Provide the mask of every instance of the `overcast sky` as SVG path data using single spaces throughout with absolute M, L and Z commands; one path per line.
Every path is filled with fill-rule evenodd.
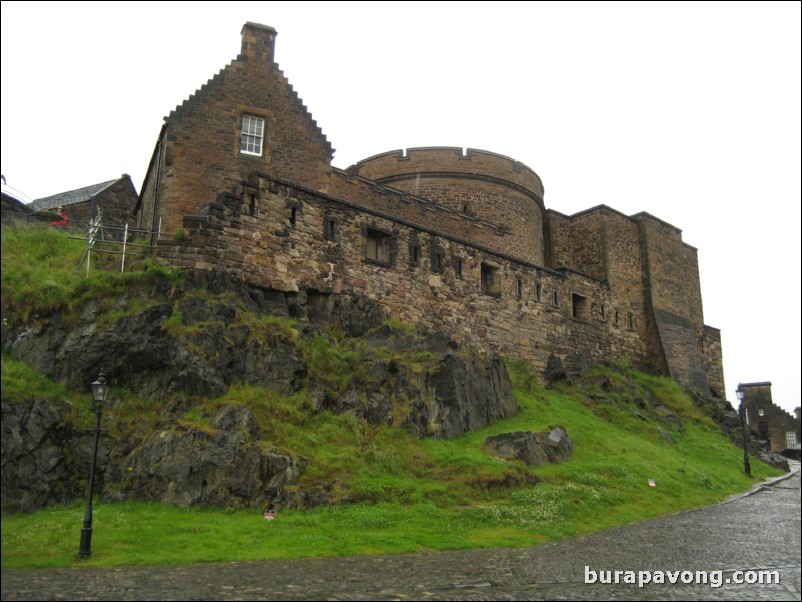
M 774 402 L 790 411 L 800 404 L 800 25 L 800 2 L 595 2 L 589 3 L 513 2 L 324 2 L 135 2 L 2 2 L 2 172 L 11 187 L 34 199 L 131 174 L 139 190 L 164 116 L 239 54 L 241 26 L 248 20 L 277 28 L 276 60 L 335 148 L 334 165 L 342 168 L 374 154 L 400 148 L 439 145 L 481 148 L 513 157 L 535 170 L 544 181 L 546 207 L 569 214 L 603 203 L 630 215 L 644 210 L 682 229 L 684 241 L 698 248 L 706 324 L 722 329 L 727 398 L 734 402 L 738 382 L 771 381 Z

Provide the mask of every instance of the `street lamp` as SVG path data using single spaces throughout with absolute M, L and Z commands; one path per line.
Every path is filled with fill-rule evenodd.
M 744 468 L 745 474 L 751 476 L 751 472 L 750 461 L 748 451 L 748 441 L 746 413 L 746 409 L 744 404 L 745 392 L 740 386 L 736 391 L 736 394 L 739 401 L 739 414 L 741 425 L 744 456 Z
M 110 391 L 110 387 L 106 382 L 103 370 L 101 369 L 97 380 L 91 384 L 93 399 L 93 410 L 96 416 L 94 444 L 89 484 L 89 494 L 88 503 L 85 512 L 81 537 L 79 554 L 83 558 L 89 557 L 91 553 L 92 525 L 92 507 L 94 480 L 96 466 L 102 409 Z

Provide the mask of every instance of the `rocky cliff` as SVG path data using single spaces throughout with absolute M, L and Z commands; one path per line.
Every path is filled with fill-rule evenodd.
M 310 464 L 302 449 L 276 449 L 271 443 L 271 433 L 262 429 L 247 406 L 223 403 L 211 406 L 205 401 L 225 394 L 233 386 L 257 387 L 316 412 L 348 413 L 363 424 L 399 427 L 421 437 L 453 437 L 515 414 L 518 409 L 503 360 L 461 348 L 446 334 L 416 332 L 389 322 L 379 306 L 362 298 L 306 292 L 284 293 L 248 286 L 223 274 L 190 274 L 178 284 L 166 280 L 133 289 L 113 298 L 98 296 L 49 315 L 32 315 L 18 307 L 5 310 L 2 337 L 3 356 L 22 361 L 40 373 L 75 390 L 85 390 L 101 366 L 116 391 L 124 390 L 149 408 L 143 415 L 113 420 L 123 402 L 114 393 L 105 408 L 114 425 L 101 439 L 98 480 L 103 499 L 156 500 L 184 504 L 308 506 L 348 499 L 348 492 L 323 482 L 304 489 L 302 476 Z M 91 434 L 77 427 L 76 413 L 68 402 L 39 399 L 12 402 L 4 397 L 2 405 L 2 504 L 5 509 L 30 509 L 81 497 L 89 470 Z

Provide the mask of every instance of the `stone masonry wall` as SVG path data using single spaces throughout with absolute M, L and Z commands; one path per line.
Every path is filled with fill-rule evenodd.
M 554 269 L 573 265 L 573 243 L 570 217 L 553 210 L 547 210 L 545 218 L 544 245 L 544 257 L 546 265 Z
M 493 229 L 500 230 L 505 236 L 492 242 L 501 252 L 543 265 L 543 189 L 539 177 L 529 168 L 519 162 L 504 156 L 469 148 L 464 155 L 461 148 L 441 148 L 417 148 L 386 153 L 364 160 L 349 168 L 347 172 L 387 185 L 411 195 L 424 198 L 467 217 L 492 225 L 488 230 L 474 230 L 475 241 L 484 245 L 489 244 Z
M 289 292 L 311 288 L 332 293 L 365 295 L 383 304 L 395 318 L 437 330 L 446 330 L 457 339 L 477 347 L 527 359 L 542 372 L 551 353 L 561 356 L 570 368 L 579 354 L 604 359 L 627 358 L 641 364 L 645 350 L 636 331 L 612 328 L 610 323 L 590 313 L 585 319 L 571 318 L 571 293 L 582 295 L 591 303 L 610 305 L 610 288 L 603 282 L 572 272 L 562 273 L 491 252 L 453 237 L 330 197 L 263 175 L 256 214 L 251 216 L 235 195 L 224 195 L 219 202 L 207 205 L 200 216 L 186 217 L 183 223 L 189 237 L 180 245 L 162 245 L 158 257 L 172 265 L 199 270 L 224 270 L 251 283 Z M 389 250 L 384 261 L 366 258 L 371 237 Z M 489 273 L 492 277 L 492 290 L 482 290 Z M 541 302 L 535 299 L 536 284 L 541 287 Z M 412 254 L 414 246 L 419 249 L 417 265 Z
M 604 262 L 605 256 L 604 223 L 596 213 L 583 213 L 577 216 L 573 216 L 571 220 L 572 261 L 570 265 L 574 268 L 599 279 L 607 279 L 607 270 Z
M 705 325 L 702 340 L 702 351 L 706 374 L 709 385 L 712 392 L 722 399 L 726 399 L 726 390 L 723 370 L 721 334 L 719 329 Z
M 645 322 L 642 318 L 645 314 L 642 263 L 638 225 L 630 218 L 606 206 L 596 210 L 603 225 L 604 231 L 602 252 L 605 258 L 606 269 L 606 277 L 614 294 L 614 305 L 611 309 L 611 320 L 622 327 L 637 329 L 642 337 L 645 332 Z
M 361 161 L 350 168 L 364 177 L 372 180 L 379 181 L 400 176 L 410 176 L 418 174 L 461 173 L 468 175 L 480 174 L 494 176 L 506 182 L 513 183 L 530 192 L 542 202 L 544 191 L 540 178 L 531 168 L 515 160 L 500 154 L 469 148 L 464 154 L 461 148 L 453 147 L 426 147 L 408 149 L 406 154 L 400 150 L 379 154 Z
M 706 392 L 711 387 L 707 377 L 708 371 L 716 379 L 721 363 L 720 359 L 708 369 L 703 358 L 703 351 L 710 358 L 717 348 L 713 345 L 704 348 L 700 288 L 695 249 L 683 243 L 680 230 L 646 213 L 633 216 L 639 228 L 644 279 L 645 307 L 648 320 L 644 334 L 651 362 L 658 366 L 663 360 L 671 376 L 679 382 Z

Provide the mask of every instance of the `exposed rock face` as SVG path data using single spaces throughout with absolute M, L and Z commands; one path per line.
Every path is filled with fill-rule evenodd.
M 298 504 L 294 497 L 286 494 L 284 486 L 296 483 L 308 461 L 271 448 L 263 449 L 261 434 L 249 410 L 243 407 L 223 406 L 211 420 L 208 429 L 186 426 L 180 419 L 195 406 L 191 401 L 180 400 L 167 405 L 154 429 L 146 431 L 134 427 L 120 440 L 103 431 L 99 444 L 95 492 L 98 499 L 113 501 L 131 499 L 188 505 L 198 503 L 223 506 L 259 506 L 277 502 L 284 507 Z M 33 510 L 55 503 L 68 503 L 84 497 L 91 464 L 93 433 L 73 427 L 66 419 L 67 405 L 40 400 L 23 404 L 2 403 L 2 505 L 4 510 Z
M 498 455 L 505 458 L 518 459 L 529 465 L 540 465 L 548 463 L 560 463 L 568 459 L 574 450 L 574 444 L 562 427 L 557 426 L 546 432 L 537 433 L 529 432 L 519 432 L 505 433 L 485 439 L 485 445 Z
M 120 486 L 109 491 L 110 499 L 132 499 L 188 505 L 199 503 L 221 506 L 261 506 L 274 503 L 279 499 L 285 485 L 296 483 L 306 467 L 306 460 L 281 453 L 273 448 L 266 451 L 261 447 L 261 433 L 249 410 L 243 407 L 223 406 L 211 420 L 211 429 L 188 427 L 172 418 L 159 422 L 139 446 L 123 459 L 122 465 L 111 469 L 120 471 Z
M 556 356 L 552 354 L 548 358 L 546 370 L 544 376 L 546 382 L 550 384 L 564 380 L 567 378 L 567 372 L 562 361 Z
M 338 398 L 324 407 L 336 412 L 350 411 L 374 424 L 384 424 L 405 428 L 420 437 L 454 437 L 516 414 L 519 406 L 512 395 L 510 380 L 502 360 L 497 356 L 482 361 L 474 355 L 467 359 L 456 355 L 447 355 L 421 374 L 395 360 L 369 361 L 367 379 L 355 382 Z M 403 408 L 403 416 L 399 417 L 399 408 Z
M 181 393 L 160 412 L 156 425 L 134 418 L 100 437 L 96 493 L 104 499 L 130 499 L 232 506 L 311 506 L 343 500 L 347 489 L 333 484 L 294 487 L 291 496 L 284 487 L 298 482 L 307 464 L 302 450 L 275 450 L 245 407 L 225 406 L 213 416 L 198 416 L 188 396 L 217 397 L 235 383 L 269 388 L 283 396 L 307 388 L 309 400 L 320 409 L 354 413 L 372 423 L 402 427 L 420 436 L 452 437 L 515 414 L 518 409 L 504 362 L 497 356 L 486 358 L 462 349 L 447 335 L 440 333 L 425 335 L 380 325 L 385 317 L 379 305 L 363 298 L 307 292 L 283 293 L 246 286 L 223 274 L 198 273 L 179 286 L 164 284 L 119 298 L 112 307 L 97 300 L 86 303 L 79 317 L 68 320 L 57 314 L 16 320 L 13 309 L 4 312 L 3 351 L 71 388 L 81 390 L 96 377 L 100 366 L 113 384 L 127 386 L 134 394 L 157 401 Z M 69 405 L 38 401 L 16 404 L 2 401 L 2 508 L 31 509 L 84 497 L 92 453 L 91 416 L 80 429 L 69 421 Z M 321 333 L 321 326 L 334 326 L 353 336 L 365 334 L 365 354 L 356 361 L 360 369 L 344 390 L 332 389 L 309 374 L 306 342 Z M 295 326 L 280 318 L 290 316 L 304 319 Z M 113 399 L 104 412 L 114 413 Z
M 69 410 L 68 403 L 57 404 L 35 399 L 25 404 L 12 404 L 2 401 L 2 469 L 1 473 L 3 509 L 22 510 L 33 510 L 49 504 L 70 502 L 85 493 L 83 484 L 89 473 L 89 466 L 81 460 L 88 458 L 92 451 L 84 445 L 86 438 L 78 428 L 67 421 L 66 415 Z M 86 474 L 81 477 L 76 471 L 86 465 Z
M 512 385 L 504 362 L 497 354 L 484 359 L 473 353 L 457 353 L 459 346 L 444 333 L 435 333 L 423 338 L 417 338 L 384 326 L 367 339 L 371 347 L 404 352 L 413 358 L 422 353 L 426 357 L 416 365 L 394 359 L 369 359 L 363 362 L 364 376 L 354 380 L 344 393 L 335 399 L 321 402 L 321 406 L 336 412 L 350 411 L 374 424 L 382 424 L 404 428 L 420 437 L 450 438 L 463 434 L 516 414 L 520 408 L 512 393 Z
M 15 320 L 12 312 L 6 312 L 8 327 L 2 330 L 2 347 L 11 357 L 22 360 L 51 379 L 65 383 L 70 388 L 80 389 L 96 378 L 98 368 L 102 367 L 115 384 L 128 386 L 133 392 L 146 397 L 161 398 L 174 392 L 215 397 L 225 392 L 232 383 L 239 382 L 270 388 L 283 395 L 297 391 L 303 386 L 307 368 L 291 334 L 280 328 L 250 323 L 241 319 L 241 312 L 249 311 L 276 317 L 289 316 L 308 318 L 316 323 L 340 328 L 350 336 L 359 336 L 381 323 L 385 316 L 379 305 L 364 298 L 316 294 L 312 292 L 284 293 L 251 287 L 222 274 L 202 273 L 189 274 L 188 283 L 174 289 L 163 285 L 147 293 L 159 302 L 140 310 L 124 295 L 111 310 L 124 315 L 108 324 L 104 319 L 110 309 L 95 302 L 87 302 L 76 324 L 64 324 L 58 314 L 38 320 Z M 223 301 L 213 295 L 226 294 Z

